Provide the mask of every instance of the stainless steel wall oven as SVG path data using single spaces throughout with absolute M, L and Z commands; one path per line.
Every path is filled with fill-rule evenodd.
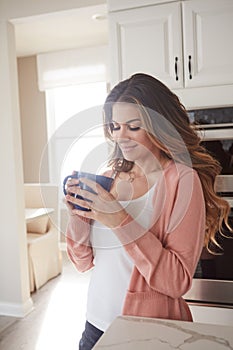
M 233 228 L 233 107 L 221 108 L 189 111 L 190 120 L 198 131 L 202 140 L 202 144 L 207 150 L 211 154 L 220 162 L 222 169 L 221 173 L 216 180 L 216 191 L 229 202 L 231 209 L 229 221 Z M 185 299 L 192 302 L 196 302 L 212 304 L 229 305 L 233 307 L 233 234 L 225 227 L 224 232 L 226 238 L 217 233 L 217 239 L 223 250 L 216 250 L 217 255 L 210 254 L 204 248 L 197 267 L 191 290 L 185 295 Z

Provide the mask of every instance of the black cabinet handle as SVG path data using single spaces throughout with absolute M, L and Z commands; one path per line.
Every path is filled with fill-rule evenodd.
M 179 80 L 178 75 L 178 57 L 175 57 L 175 78 L 177 82 Z
M 192 58 L 190 54 L 188 58 L 189 59 L 188 62 L 188 67 L 189 75 L 189 79 L 192 79 L 192 75 L 191 64 L 191 60 Z

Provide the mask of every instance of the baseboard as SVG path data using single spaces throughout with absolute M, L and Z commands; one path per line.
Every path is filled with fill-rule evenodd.
M 31 298 L 29 298 L 26 302 L 21 304 L 19 303 L 6 303 L 0 302 L 0 315 L 17 317 L 20 318 L 24 317 L 33 310 L 33 302 Z

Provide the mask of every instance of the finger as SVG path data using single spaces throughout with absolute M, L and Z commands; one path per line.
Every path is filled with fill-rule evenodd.
M 73 207 L 67 200 L 66 198 L 63 198 L 63 202 L 68 208 L 69 210 L 72 206 Z
M 79 179 L 74 179 L 72 178 L 68 180 L 66 184 L 67 186 L 68 187 L 73 186 L 77 186 L 79 183 Z
M 96 194 L 93 193 L 87 190 L 85 190 L 81 188 L 76 186 L 77 187 L 71 187 L 69 190 L 69 192 L 75 195 L 78 195 L 84 198 L 85 201 L 86 199 L 92 202 L 94 202 L 96 199 Z
M 92 180 L 85 178 L 80 178 L 80 182 L 81 182 L 85 184 L 89 187 L 95 192 L 98 193 L 102 193 L 103 191 L 106 192 L 104 188 L 96 182 Z
M 75 209 L 72 211 L 73 215 L 76 215 L 91 219 L 95 219 L 95 215 L 93 211 L 86 211 Z
M 74 208 L 73 204 L 72 204 L 66 200 L 66 199 L 65 197 L 63 201 L 67 207 L 68 212 L 69 212 L 71 215 Z
M 75 194 L 77 193 L 77 190 L 75 190 L 79 187 L 78 186 L 77 184 L 71 184 L 68 186 L 67 187 L 68 192 Z
M 67 188 L 67 190 L 68 194 L 75 195 L 79 194 L 80 195 L 81 195 L 80 191 L 80 187 L 79 184 L 75 183 L 76 184 L 70 184 Z
M 74 196 L 66 195 L 66 197 L 67 201 L 73 204 L 73 205 L 77 205 L 82 207 L 86 209 L 91 209 L 91 202 L 86 201 L 86 200 L 75 197 Z
M 74 187 L 77 187 L 78 186 L 78 182 L 77 179 L 69 179 L 66 183 L 64 187 L 64 191 L 66 195 L 66 193 L 71 193 L 71 189 Z

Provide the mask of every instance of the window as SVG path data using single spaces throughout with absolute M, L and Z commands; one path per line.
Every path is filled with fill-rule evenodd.
M 49 144 L 48 143 L 49 157 L 50 181 L 56 183 L 61 183 L 65 176 L 72 173 L 73 170 L 80 170 L 92 172 L 98 172 L 103 163 L 107 158 L 107 148 L 103 133 L 102 122 L 102 106 L 107 94 L 106 82 L 97 82 L 50 89 L 46 90 L 46 95 L 47 113 Z

